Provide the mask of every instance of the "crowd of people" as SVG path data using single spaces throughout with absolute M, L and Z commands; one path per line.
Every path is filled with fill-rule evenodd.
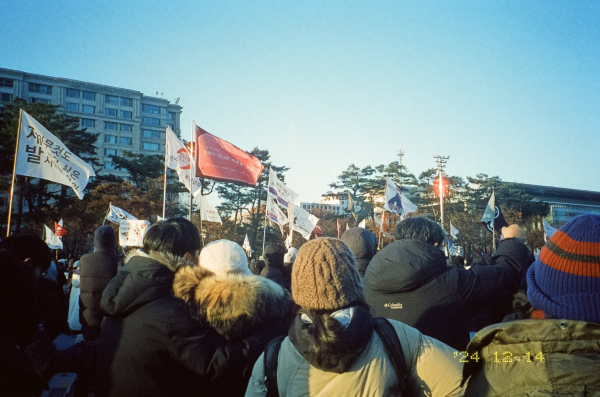
M 143 246 L 129 251 L 125 257 L 117 255 L 117 239 L 112 226 L 99 227 L 94 234 L 94 252 L 69 261 L 53 261 L 50 249 L 36 234 L 13 235 L 0 242 L 0 396 L 41 396 L 50 378 L 60 372 L 76 373 L 75 396 L 92 396 L 508 396 L 563 395 L 600 396 L 600 216 L 589 214 L 575 217 L 559 229 L 535 258 L 525 243 L 525 231 L 516 224 L 503 228 L 501 241 L 489 263 L 477 263 L 468 268 L 446 256 L 442 249 L 446 236 L 440 225 L 424 217 L 406 218 L 394 230 L 395 241 L 380 250 L 376 236 L 365 228 L 350 228 L 338 239 L 323 237 L 309 240 L 297 249 L 267 243 L 262 258 L 250 260 L 238 243 L 222 239 L 202 246 L 198 229 L 185 218 L 172 218 L 151 224 L 144 235 Z M 56 341 L 67 335 L 74 340 L 66 348 Z

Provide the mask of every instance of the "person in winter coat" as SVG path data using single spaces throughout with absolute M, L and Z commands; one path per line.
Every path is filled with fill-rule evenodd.
M 284 256 L 284 262 L 282 272 L 284 280 L 284 284 L 285 288 L 289 291 L 291 290 L 291 276 L 293 264 L 297 256 L 298 249 L 294 247 L 290 247 Z
M 182 298 L 189 306 L 193 317 L 210 326 L 230 341 L 240 341 L 271 328 L 279 330 L 278 334 L 283 335 L 287 330 L 291 321 L 292 300 L 289 293 L 276 283 L 263 277 L 251 274 L 244 249 L 233 241 L 219 240 L 207 244 L 200 253 L 199 266 L 185 267 L 178 270 L 173 285 L 175 296 Z M 243 396 L 250 376 L 249 372 L 243 380 L 233 380 L 229 382 L 219 382 L 224 386 L 217 394 L 225 396 Z
M 93 340 L 99 338 L 103 315 L 100 309 L 100 305 L 102 294 L 108 283 L 117 273 L 119 260 L 116 250 L 117 242 L 115 233 L 112 227 L 108 226 L 102 226 L 97 228 L 94 234 L 94 242 L 95 252 L 84 255 L 80 258 L 80 287 L 81 333 L 85 340 Z
M 500 243 L 490 266 L 475 266 L 469 270 L 447 265 L 445 256 L 439 247 L 444 240 L 445 234 L 439 225 L 423 217 L 414 217 L 403 220 L 395 230 L 396 242 L 390 244 L 380 251 L 371 261 L 364 279 L 366 300 L 375 315 L 397 320 L 414 327 L 424 334 L 437 339 L 458 350 L 464 350 L 469 342 L 469 320 L 472 315 L 491 301 L 502 302 L 507 301 L 509 306 L 514 294 L 518 291 L 520 277 L 530 258 L 528 249 L 523 243 L 525 235 L 522 229 L 516 225 L 501 229 L 505 240 Z
M 465 382 L 469 378 L 466 396 L 528 396 L 539 395 L 600 396 L 600 216 L 588 214 L 575 217 L 560 228 L 542 249 L 541 254 L 527 272 L 527 295 L 533 307 L 532 319 L 513 321 L 484 328 L 475 335 L 461 358 L 465 364 L 464 375 Z
M 37 295 L 41 318 L 41 322 L 50 339 L 54 339 L 61 334 L 70 334 L 68 323 L 68 303 L 63 290 L 56 282 L 57 270 L 56 265 L 52 266 L 52 257 L 50 247 L 36 234 L 22 234 L 20 235 L 12 235 L 0 242 L 0 250 L 8 252 L 16 259 L 31 267 L 37 280 Z
M 381 338 L 374 330 L 375 319 L 371 316 L 363 296 L 362 283 L 354 256 L 341 240 L 329 238 L 317 238 L 306 243 L 299 250 L 292 272 L 292 297 L 301 308 L 298 312 L 286 338 L 281 343 L 276 370 L 276 396 L 388 396 L 397 395 L 399 385 L 405 386 L 403 396 L 440 396 L 457 395 L 461 393 L 460 384 L 462 367 L 454 355 L 456 351 L 436 340 L 422 334 L 415 329 L 397 321 L 390 320 L 392 331 L 399 341 L 403 355 L 403 365 L 406 369 L 399 379 Z M 245 396 L 266 396 L 269 378 L 265 379 L 264 357 L 260 356 L 256 363 Z
M 354 255 L 357 261 L 359 273 L 364 277 L 367 267 L 374 256 L 377 252 L 378 241 L 374 233 L 367 229 L 358 227 L 354 227 L 347 230 L 342 234 L 341 239 L 347 245 Z
M 284 256 L 287 250 L 284 246 L 274 243 L 270 243 L 265 247 L 264 256 L 265 266 L 261 272 L 260 275 L 273 281 L 285 288 L 284 278 L 282 273 Z
M 133 256 L 109 283 L 102 296 L 101 307 L 106 315 L 102 327 L 98 350 L 97 396 L 145 396 L 203 396 L 214 395 L 213 391 L 219 389 L 219 382 L 230 382 L 241 381 L 248 372 L 265 345 L 273 335 L 272 330 L 251 336 L 241 341 L 229 341 L 210 326 L 191 317 L 189 308 L 183 300 L 173 295 L 174 272 L 183 267 L 196 264 L 200 248 L 200 236 L 196 227 L 190 222 L 182 218 L 171 218 L 153 224 L 146 231 L 143 243 L 143 249 L 147 256 Z

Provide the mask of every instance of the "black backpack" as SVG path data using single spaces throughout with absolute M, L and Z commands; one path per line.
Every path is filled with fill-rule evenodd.
M 393 366 L 398 379 L 397 383 L 390 390 L 391 394 L 397 396 L 402 396 L 405 392 L 408 386 L 408 372 L 404 358 L 400 342 L 395 330 L 389 321 L 381 316 L 374 319 L 374 329 L 377 333 L 382 341 L 386 352 Z M 277 381 L 278 354 L 285 334 L 270 341 L 265 348 L 264 357 L 264 366 L 265 382 L 267 391 L 266 397 L 279 397 Z

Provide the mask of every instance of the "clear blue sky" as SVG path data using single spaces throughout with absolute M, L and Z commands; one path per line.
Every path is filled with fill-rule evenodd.
M 436 164 L 431 154 L 449 155 L 446 173 L 465 177 L 485 173 L 510 181 L 600 191 L 600 1 L 270 1 L 90 1 L 4 0 L 0 32 L 0 67 L 129 88 L 153 95 L 158 92 L 171 101 L 181 96 L 183 136 L 188 136 L 191 117 L 206 130 L 247 150 L 257 147 L 271 151 L 273 163 L 290 167 L 286 180 L 302 201 L 316 201 L 347 165 L 372 166 L 396 160 L 400 145 L 406 153 L 403 162 L 415 175 Z

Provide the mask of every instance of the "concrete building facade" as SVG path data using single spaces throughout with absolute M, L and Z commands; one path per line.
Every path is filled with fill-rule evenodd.
M 122 177 L 128 176 L 125 171 L 115 169 L 110 156 L 119 156 L 125 151 L 147 155 L 159 154 L 164 156 L 165 146 L 165 128 L 169 124 L 176 134 L 180 136 L 180 116 L 182 107 L 163 98 L 149 96 L 139 91 L 94 83 L 35 74 L 15 70 L 0 68 L 0 107 L 18 97 L 30 102 L 46 103 L 57 105 L 68 115 L 79 119 L 80 127 L 84 127 L 90 132 L 100 133 L 96 143 L 97 157 L 102 167 L 97 174 L 102 175 L 110 174 Z

